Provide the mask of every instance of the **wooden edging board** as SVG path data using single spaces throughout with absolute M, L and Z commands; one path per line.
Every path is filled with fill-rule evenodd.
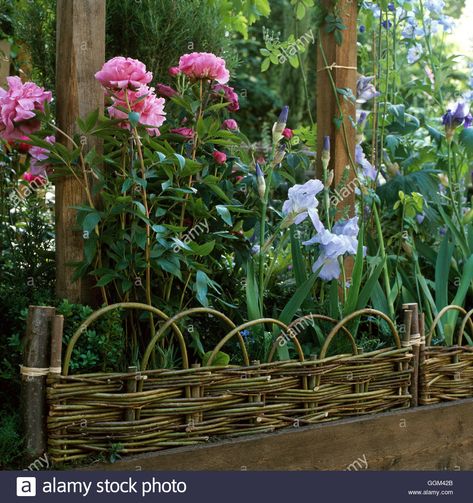
M 183 471 L 260 470 L 449 470 L 465 471 L 473 469 L 473 398 L 449 403 L 426 406 L 369 416 L 353 418 L 310 426 L 281 430 L 274 433 L 249 436 L 196 446 L 179 448 L 124 458 L 112 464 L 93 464 L 85 469 Z

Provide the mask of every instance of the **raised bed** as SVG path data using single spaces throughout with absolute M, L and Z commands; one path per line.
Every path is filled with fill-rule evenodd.
M 425 418 L 431 410 L 434 417 L 445 417 L 449 428 L 459 427 L 461 434 L 468 431 L 457 420 L 447 418 L 454 411 L 471 410 L 472 402 L 457 400 L 473 396 L 470 384 L 472 367 L 471 348 L 459 346 L 449 348 L 425 346 L 423 319 L 413 304 L 404 306 L 406 332 L 401 340 L 394 324 L 382 313 L 370 309 L 357 312 L 339 322 L 320 315 L 311 315 L 287 325 L 272 319 L 257 320 L 237 327 L 220 312 L 203 308 L 187 311 L 170 318 L 156 308 L 141 304 L 123 304 L 104 307 L 89 317 L 71 339 L 63 363 L 60 367 L 61 323 L 49 307 L 41 315 L 52 316 L 51 368 L 41 369 L 43 378 L 47 373 L 47 427 L 43 431 L 50 459 L 55 463 L 85 460 L 92 454 L 106 454 L 115 448 L 124 457 L 167 450 L 178 455 L 177 448 L 224 442 L 222 446 L 250 435 L 258 444 L 262 434 L 270 435 L 279 430 L 290 435 L 307 431 L 344 432 L 342 425 L 359 425 L 356 442 L 369 442 L 371 437 L 367 429 L 367 440 L 358 439 L 368 421 L 385 425 L 389 418 Z M 69 362 L 75 343 L 86 328 L 104 313 L 117 308 L 146 310 L 165 320 L 146 350 L 139 373 L 134 367 L 126 373 L 104 373 L 69 375 Z M 229 325 L 230 330 L 214 349 L 207 367 L 189 366 L 184 338 L 178 326 L 179 320 L 194 314 L 219 317 Z M 395 342 L 394 347 L 361 354 L 346 324 L 361 315 L 378 316 L 387 322 Z M 275 341 L 267 363 L 250 362 L 241 331 L 259 323 L 269 323 L 279 326 L 283 331 Z M 310 318 L 330 321 L 333 325 L 319 356 L 305 360 L 293 328 Z M 153 347 L 170 331 L 177 338 L 183 358 L 183 369 L 146 370 Z M 212 366 L 212 362 L 222 347 L 234 336 L 239 340 L 244 365 Z M 289 334 L 300 359 L 272 362 L 277 346 Z M 337 333 L 350 341 L 353 353 L 326 357 L 327 352 Z M 436 402 L 455 400 L 459 409 L 416 407 L 419 398 L 422 405 L 426 404 L 427 391 Z M 26 377 L 35 387 L 36 398 L 40 387 L 37 378 Z M 470 321 L 471 312 L 465 313 L 460 333 Z M 398 424 L 399 431 L 410 431 L 412 424 Z M 440 313 L 427 337 L 428 344 L 440 317 Z M 462 375 L 459 385 L 453 371 Z M 28 325 L 40 331 L 32 319 Z M 383 415 L 400 409 L 396 416 Z
M 149 306 L 137 304 L 122 304 L 104 308 L 87 319 L 69 342 L 61 375 L 50 376 L 47 392 L 48 408 L 48 452 L 53 462 L 67 462 L 86 458 L 95 453 L 108 453 L 113 445 L 119 445 L 121 454 L 134 454 L 203 443 L 227 437 L 232 438 L 250 434 L 267 433 L 284 428 L 338 420 L 345 417 L 369 415 L 410 406 L 412 397 L 410 390 L 413 367 L 413 354 L 408 343 L 403 345 L 392 321 L 381 312 L 369 309 L 358 311 L 338 323 L 332 319 L 334 327 L 327 337 L 319 358 L 306 360 L 293 330 L 302 320 L 295 320 L 289 327 L 275 319 L 261 319 L 236 327 L 222 314 L 214 310 L 201 308 L 183 312 L 165 322 L 150 343 L 144 355 L 140 372 L 68 375 L 68 366 L 74 345 L 82 332 L 101 315 L 115 308 L 143 309 L 163 318 L 163 313 Z M 193 314 L 208 314 L 222 318 L 232 328 L 215 348 L 206 367 L 189 366 L 184 338 L 177 325 L 179 320 Z M 353 337 L 345 325 L 361 315 L 377 316 L 386 321 L 392 333 L 395 345 L 391 348 L 360 354 Z M 270 323 L 278 326 L 284 331 L 275 342 L 268 363 L 250 362 L 240 331 L 260 323 Z M 183 359 L 183 370 L 146 370 L 153 347 L 171 328 L 178 341 Z M 233 337 L 238 337 L 245 365 L 211 366 L 218 352 Z M 297 350 L 299 360 L 270 362 L 284 334 L 289 334 Z M 350 340 L 353 353 L 326 357 L 329 346 L 340 330 Z M 321 318 L 317 314 L 306 318 Z

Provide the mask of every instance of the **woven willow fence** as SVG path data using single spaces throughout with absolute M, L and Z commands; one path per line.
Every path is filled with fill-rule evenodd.
M 421 343 L 419 366 L 419 403 L 425 405 L 454 400 L 473 397 L 473 346 L 464 346 L 465 330 L 467 323 L 470 330 L 470 335 L 473 334 L 473 309 L 468 312 L 462 307 L 454 305 L 449 305 L 442 309 L 435 318 L 426 340 Z M 459 328 L 456 345 L 450 346 L 432 346 L 432 338 L 439 323 L 444 314 L 454 310 L 460 312 L 464 317 Z
M 310 315 L 294 321 L 288 326 L 275 319 L 263 319 L 246 323 L 237 327 L 224 315 L 212 309 L 201 308 L 185 311 L 170 319 L 156 308 L 136 303 L 123 303 L 106 307 L 92 314 L 72 337 L 67 349 L 61 374 L 49 375 L 47 397 L 49 412 L 47 420 L 48 438 L 48 452 L 53 462 L 64 462 L 85 458 L 93 454 L 110 452 L 114 447 L 122 454 L 134 454 L 207 442 L 219 438 L 270 432 L 287 427 L 295 427 L 353 416 L 372 414 L 410 406 L 412 397 L 410 390 L 414 364 L 409 340 L 401 341 L 395 325 L 387 316 L 377 310 L 367 309 L 358 311 L 339 322 L 321 315 Z M 165 320 L 145 351 L 139 372 L 132 368 L 126 373 L 102 373 L 69 375 L 69 364 L 75 343 L 91 323 L 111 309 L 144 309 Z M 212 352 L 206 368 L 189 364 L 184 337 L 178 325 L 180 320 L 195 314 L 218 317 L 228 324 L 229 330 Z M 394 347 L 361 354 L 346 324 L 361 316 L 377 317 L 386 321 L 394 340 Z M 259 324 L 277 325 L 282 331 L 274 343 L 267 363 L 250 362 L 241 331 Z M 297 327 L 311 320 L 323 320 L 334 325 L 327 338 L 319 356 L 306 360 L 296 334 Z M 183 368 L 178 370 L 161 369 L 147 370 L 149 360 L 155 346 L 170 331 L 177 340 L 182 354 Z M 234 337 L 239 341 L 244 365 L 213 366 L 212 362 L 222 347 Z M 278 345 L 289 338 L 295 344 L 298 360 L 272 362 Z M 330 345 L 339 332 L 351 342 L 352 354 L 326 356 Z

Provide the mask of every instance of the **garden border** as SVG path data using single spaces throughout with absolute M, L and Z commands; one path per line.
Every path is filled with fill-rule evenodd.
M 277 430 L 289 431 L 291 426 L 340 423 L 340 419 L 349 417 L 356 421 L 363 417 L 377 418 L 386 411 L 415 409 L 424 392 L 425 339 L 423 315 L 418 313 L 418 304 L 405 304 L 404 309 L 405 332 L 401 343 L 395 325 L 383 314 L 371 309 L 357 311 L 336 324 L 329 334 L 320 359 L 268 363 L 248 362 L 243 367 L 233 366 L 200 368 L 199 364 L 189 368 L 186 357 L 183 371 L 167 370 L 138 371 L 130 366 L 129 373 L 102 373 L 67 377 L 67 369 L 73 346 L 87 325 L 115 306 L 96 311 L 81 326 L 70 341 L 63 367 L 61 363 L 62 316 L 54 316 L 54 308 L 31 306 L 28 318 L 26 351 L 22 374 L 25 396 L 34 388 L 34 400 L 26 401 L 25 419 L 30 453 L 36 455 L 44 453 L 46 441 L 54 452 L 50 453 L 55 463 L 84 457 L 82 447 L 103 452 L 108 430 L 120 432 L 132 444 L 126 450 L 128 457 L 172 446 L 173 453 L 179 447 L 205 443 L 212 437 L 220 443 L 228 436 L 239 439 L 249 434 L 257 438 L 262 431 L 266 436 Z M 354 340 L 344 324 L 362 314 L 381 316 L 390 325 L 398 348 L 358 354 L 358 349 L 353 346 L 354 356 L 342 355 L 326 358 L 325 353 L 330 342 L 341 328 L 354 346 Z M 186 314 L 201 313 L 214 315 L 216 311 L 199 308 L 169 318 L 158 310 L 154 313 L 167 319 L 150 346 L 169 329 L 176 334 L 181 346 L 185 341 L 175 322 Z M 92 438 L 77 429 L 71 418 L 81 418 L 80 409 L 84 406 L 92 421 Z M 231 321 L 226 320 L 233 328 L 214 349 L 212 356 L 233 336 L 241 337 L 240 330 L 248 324 L 235 327 Z M 193 427 L 182 432 L 182 417 L 197 421 L 198 438 L 194 439 Z M 473 385 L 461 395 L 440 397 L 439 401 L 473 397 Z M 209 410 L 212 425 L 221 416 L 220 426 L 205 427 L 205 416 Z M 357 375 L 349 382 L 343 377 L 350 368 Z M 462 365 L 473 375 L 473 358 Z M 31 359 L 40 352 L 44 360 L 39 366 Z M 151 310 L 150 306 L 133 303 L 127 307 Z M 51 348 L 49 369 L 44 357 L 50 344 Z M 237 430 L 233 431 L 234 420 L 227 420 L 238 410 L 236 424 Z M 150 379 L 152 385 L 143 391 L 143 379 Z M 31 414 L 33 408 L 37 411 L 38 407 L 45 412 L 38 417 Z M 241 381 L 240 372 L 249 374 L 250 380 Z M 441 366 L 436 370 L 444 380 L 445 368 Z M 145 422 L 143 437 L 135 437 Z M 99 402 L 110 401 L 106 409 L 94 411 L 104 406 Z M 450 355 L 452 348 L 436 348 Z M 473 353 L 467 348 L 456 347 L 454 349 Z M 360 370 L 368 373 L 361 382 Z M 168 394 L 173 405 L 165 405 Z M 462 324 L 464 330 L 470 311 Z M 149 446 L 144 439 L 154 439 Z M 143 447 L 134 449 L 135 441 Z M 165 407 L 172 407 L 170 416 Z M 145 418 L 139 420 L 143 409 Z M 334 396 L 330 392 L 335 383 Z M 38 340 L 43 349 L 38 351 Z M 48 439 L 48 428 L 53 436 Z M 334 377 L 326 379 L 335 370 Z M 319 395 L 319 386 L 325 391 Z M 49 411 L 46 428 L 45 416 Z M 272 323 L 278 320 L 265 320 Z

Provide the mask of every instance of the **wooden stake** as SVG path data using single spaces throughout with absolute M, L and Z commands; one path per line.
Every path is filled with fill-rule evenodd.
M 137 381 L 136 377 L 137 367 L 135 366 L 129 366 L 127 370 L 128 374 L 136 374 L 131 378 L 127 379 L 126 384 L 126 393 L 135 393 L 137 390 Z M 125 421 L 135 421 L 135 408 L 127 408 L 125 414 Z
M 78 117 L 85 116 L 95 109 L 103 109 L 104 95 L 99 83 L 94 79 L 94 75 L 103 65 L 105 54 L 105 0 L 57 0 L 57 90 L 56 116 L 59 128 L 70 136 L 75 132 L 75 122 Z M 76 227 L 76 211 L 71 206 L 85 204 L 85 194 L 80 184 L 72 177 L 62 177 L 56 184 L 56 293 L 59 298 L 66 298 L 73 302 L 88 303 L 91 299 L 91 285 L 84 279 L 72 281 L 73 271 L 73 264 L 82 261 L 84 237 Z M 86 151 L 94 146 L 91 138 L 83 137 L 81 141 Z M 58 134 L 58 141 L 70 146 L 66 138 Z
M 345 168 L 350 165 L 350 157 L 354 160 L 356 137 L 356 131 L 352 121 L 356 121 L 356 112 L 355 105 L 340 94 L 336 95 L 340 103 L 344 127 L 337 127 L 334 119 L 341 119 L 340 112 L 333 87 L 340 89 L 351 89 L 352 93 L 356 96 L 357 70 L 357 2 L 350 0 L 340 0 L 336 3 L 346 29 L 342 31 L 343 41 L 341 45 L 337 45 L 333 33 L 327 33 L 323 27 L 320 31 L 320 42 L 324 51 L 318 48 L 317 69 L 317 131 L 318 175 L 322 174 L 321 155 L 325 135 L 331 138 L 331 160 L 328 168 L 334 170 L 334 176 L 333 187 L 337 188 L 340 195 L 338 206 L 340 212 L 347 208 L 349 216 L 354 214 L 355 196 L 353 181 L 355 177 L 352 168 L 348 174 L 348 178 L 342 187 L 338 187 L 345 173 Z M 334 0 L 322 0 L 321 4 L 329 11 L 333 10 Z
M 21 400 L 23 415 L 24 432 L 26 440 L 26 458 L 33 460 L 43 455 L 47 448 L 47 440 L 46 417 L 47 413 L 46 394 L 46 377 L 49 371 L 50 341 L 50 326 L 55 314 L 55 307 L 29 306 L 24 349 L 23 364 L 21 371 Z
M 49 381 L 54 381 L 58 380 L 61 373 L 62 361 L 62 345 L 63 335 L 64 315 L 55 315 L 52 320 L 51 341 L 50 369 L 50 373 L 48 377 Z
M 421 336 L 419 330 L 419 318 L 418 303 L 408 303 L 403 305 L 403 309 L 407 309 L 411 311 L 412 315 L 411 323 L 409 328 L 410 330 L 410 342 L 412 346 L 413 358 L 413 371 L 411 389 L 412 398 L 411 399 L 411 407 L 415 407 L 418 406 L 419 383 L 419 362 L 420 352 Z
M 10 74 L 10 51 L 11 47 L 9 42 L 6 40 L 0 40 L 0 87 L 6 87 L 6 79 Z

